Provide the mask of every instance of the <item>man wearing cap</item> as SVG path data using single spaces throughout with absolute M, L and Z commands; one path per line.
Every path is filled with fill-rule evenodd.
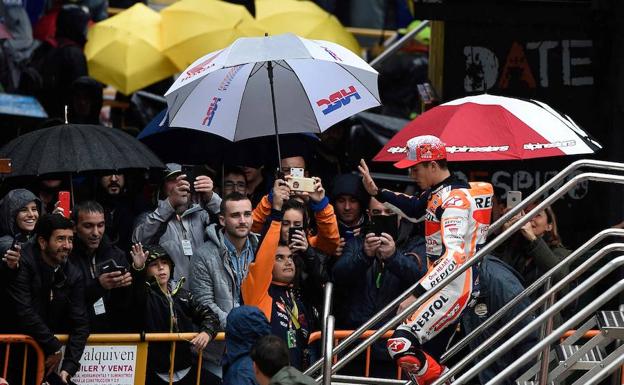
M 394 165 L 398 168 L 409 168 L 411 177 L 423 192 L 419 197 L 413 197 L 378 188 L 370 175 L 367 165 L 362 159 L 359 167 L 366 190 L 378 200 L 399 210 L 403 216 L 414 218 L 425 218 L 426 251 L 431 266 L 412 295 L 399 306 L 400 312 L 424 293 L 438 285 L 475 254 L 479 246 L 485 242 L 490 221 L 492 186 L 486 183 L 467 183 L 453 176 L 447 168 L 445 144 L 436 136 L 425 135 L 410 139 L 407 143 L 408 153 L 406 158 Z M 405 322 L 396 329 L 392 338 L 388 340 L 388 351 L 402 369 L 409 374 L 412 380 L 419 385 L 430 385 L 448 369 L 422 350 L 422 345 L 458 319 L 477 290 L 475 276 L 478 266 L 475 265 L 447 285 L 413 313 Z
M 191 260 L 196 250 L 205 243 L 206 230 L 211 221 L 209 213 L 218 214 L 221 200 L 217 193 L 213 192 L 213 182 L 210 177 L 202 175 L 196 177 L 195 181 L 190 181 L 183 175 L 179 164 L 168 163 L 161 192 L 165 195 L 164 199 L 159 200 L 158 207 L 143 220 L 135 229 L 133 233 L 133 243 L 140 243 L 147 244 L 158 243 L 166 250 L 176 266 L 173 278 L 178 281 L 182 276 L 190 277 Z M 201 197 L 201 205 L 192 201 L 189 185 L 193 182 L 195 191 Z M 184 289 L 188 288 L 188 282 L 184 282 Z

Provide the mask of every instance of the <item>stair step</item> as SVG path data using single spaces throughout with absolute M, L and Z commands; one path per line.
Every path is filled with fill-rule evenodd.
M 590 350 L 577 361 L 570 365 L 570 369 L 581 370 L 590 370 L 601 362 L 604 358 L 604 353 L 597 347 L 595 347 Z M 561 364 L 565 361 L 580 349 L 583 346 L 577 345 L 559 345 L 554 348 Z
M 620 311 L 602 311 L 597 313 L 598 326 L 602 330 L 607 333 L 610 337 L 615 338 L 624 339 L 624 312 Z

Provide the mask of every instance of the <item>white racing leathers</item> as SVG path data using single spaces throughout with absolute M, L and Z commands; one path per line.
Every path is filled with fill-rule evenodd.
M 485 243 L 490 222 L 491 210 L 492 186 L 487 183 L 474 183 L 468 184 L 451 176 L 440 184 L 425 192 L 418 198 L 390 192 L 385 190 L 379 195 L 383 201 L 401 210 L 403 215 L 416 218 L 425 215 L 425 230 L 427 253 L 430 264 L 427 274 L 420 280 L 420 284 L 414 295 L 418 296 L 438 285 L 456 269 L 474 256 L 480 246 Z M 397 330 L 407 331 L 417 339 L 420 345 L 431 339 L 446 327 L 456 321 L 468 304 L 474 291 L 478 290 L 476 266 L 467 270 L 437 293 L 427 302 L 418 308 Z M 394 351 L 390 348 L 390 354 L 394 356 L 401 351 Z

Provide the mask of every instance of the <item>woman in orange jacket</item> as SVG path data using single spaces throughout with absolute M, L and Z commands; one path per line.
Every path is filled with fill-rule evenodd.
M 325 194 L 325 190 L 319 177 L 314 177 L 316 191 L 311 193 L 302 193 L 294 198 L 301 201 L 307 200 L 307 205 L 314 214 L 317 230 L 315 235 L 307 231 L 307 240 L 310 245 L 328 255 L 334 255 L 339 243 L 340 238 L 337 220 L 333 208 Z M 286 182 L 281 179 L 277 179 L 274 184 L 273 189 L 265 196 L 255 208 L 252 213 L 253 219 L 252 232 L 261 233 L 267 219 L 271 214 L 272 209 L 275 209 L 275 201 L 286 201 L 291 197 L 292 193 Z

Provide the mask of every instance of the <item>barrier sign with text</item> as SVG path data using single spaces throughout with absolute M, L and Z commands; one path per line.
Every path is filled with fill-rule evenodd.
M 142 360 L 137 358 L 141 353 L 145 354 L 144 344 L 120 345 L 90 345 L 86 346 L 80 362 L 80 369 L 72 379 L 76 384 L 89 385 L 132 385 L 144 382 L 145 364 L 145 359 Z

